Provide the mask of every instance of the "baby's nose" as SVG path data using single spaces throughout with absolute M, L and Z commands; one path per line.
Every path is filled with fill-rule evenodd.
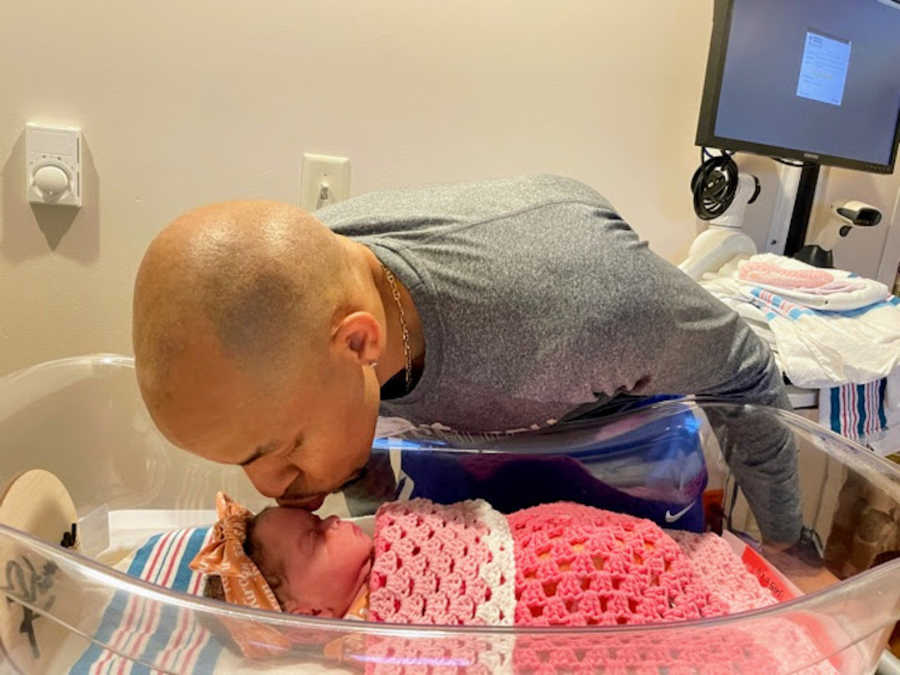
M 340 522 L 340 518 L 336 515 L 332 515 L 322 520 L 320 527 L 324 530 L 326 530 Z

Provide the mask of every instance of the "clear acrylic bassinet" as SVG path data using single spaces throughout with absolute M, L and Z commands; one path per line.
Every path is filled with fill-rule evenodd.
M 756 652 L 802 631 L 811 648 L 795 649 L 779 643 L 776 672 L 873 672 L 900 613 L 900 492 L 900 478 L 892 464 L 794 414 L 750 406 L 672 400 L 609 418 L 515 439 L 449 439 L 441 434 L 420 441 L 376 439 L 375 450 L 420 476 L 417 490 L 431 489 L 437 500 L 473 496 L 473 490 L 506 486 L 499 497 L 511 509 L 517 494 L 509 480 L 473 482 L 472 477 L 511 457 L 528 465 L 576 467 L 579 475 L 615 483 L 618 490 L 644 499 L 655 485 L 686 490 L 702 474 L 704 497 L 719 496 L 707 504 L 706 522 L 716 518 L 751 545 L 759 532 L 736 475 L 722 456 L 711 421 L 723 415 L 745 417 L 765 433 L 790 434 L 798 452 L 800 503 L 810 551 L 818 548 L 824 560 L 820 567 L 806 555 L 778 554 L 769 560 L 787 579 L 812 592 L 768 608 L 712 619 L 642 626 L 557 628 L 402 626 L 283 615 L 235 607 L 139 581 L 111 567 L 124 544 L 114 540 L 123 519 L 134 515 L 146 529 L 210 524 L 215 492 L 222 489 L 255 511 L 271 502 L 255 492 L 240 468 L 208 463 L 170 445 L 155 429 L 138 394 L 131 358 L 92 354 L 43 364 L 0 378 L 0 484 L 29 469 L 42 468 L 54 473 L 70 492 L 77 514 L 79 549 L 77 553 L 0 523 L 0 553 L 6 565 L 6 610 L 0 626 L 0 672 L 94 673 L 109 672 L 285 672 L 534 673 L 603 672 L 628 673 L 746 672 Z M 230 629 L 236 625 L 261 629 L 259 634 L 287 636 L 291 648 L 265 664 L 244 658 L 231 640 Z M 538 471 L 551 498 L 577 498 L 586 489 L 568 472 Z M 173 651 L 171 642 L 159 642 L 164 629 L 194 640 L 192 648 Z M 530 499 L 538 484 L 517 478 Z M 330 497 L 323 510 L 343 508 L 343 500 Z M 681 446 L 694 449 L 679 456 Z

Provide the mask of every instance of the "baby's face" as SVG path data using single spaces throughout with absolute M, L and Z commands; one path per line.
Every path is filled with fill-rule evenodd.
M 371 568 L 372 539 L 353 524 L 333 516 L 324 520 L 303 509 L 278 507 L 266 511 L 257 518 L 252 535 L 256 551 L 254 558 L 276 595 L 285 612 L 334 617 L 342 617 L 355 597 Z

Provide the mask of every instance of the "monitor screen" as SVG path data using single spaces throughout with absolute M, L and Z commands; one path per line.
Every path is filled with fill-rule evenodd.
M 884 173 L 893 172 L 900 132 L 900 7 L 891 0 L 715 0 L 714 24 L 696 144 Z

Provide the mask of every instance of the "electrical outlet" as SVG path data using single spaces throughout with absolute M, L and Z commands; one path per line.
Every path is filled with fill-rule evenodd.
M 300 207 L 308 211 L 312 211 L 348 198 L 350 193 L 350 162 L 349 158 L 306 153 L 303 157 L 300 185 Z

